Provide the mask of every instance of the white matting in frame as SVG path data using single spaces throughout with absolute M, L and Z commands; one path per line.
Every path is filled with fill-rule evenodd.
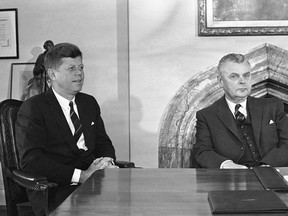
M 15 8 L 11 9 L 0 9 L 0 59 L 19 58 L 18 37 L 18 23 L 17 18 L 18 20 L 17 14 L 17 10 L 18 9 Z
M 10 97 L 11 99 L 24 100 L 24 94 L 27 87 L 27 85 L 30 79 L 33 78 L 33 69 L 35 65 L 35 63 L 12 63 L 11 66 L 11 72 L 10 93 Z

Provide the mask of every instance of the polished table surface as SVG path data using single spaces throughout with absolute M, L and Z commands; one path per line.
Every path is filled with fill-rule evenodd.
M 252 170 L 231 170 L 209 169 L 105 169 L 96 172 L 83 184 L 66 199 L 51 215 L 79 215 L 83 216 L 94 215 L 140 216 L 144 215 L 151 216 L 157 215 L 161 216 L 200 215 L 212 215 L 207 198 L 208 192 L 215 190 L 263 190 L 263 187 L 254 174 Z M 288 205 L 288 194 L 280 193 L 279 195 Z M 280 173 L 288 174 L 288 168 L 283 168 Z

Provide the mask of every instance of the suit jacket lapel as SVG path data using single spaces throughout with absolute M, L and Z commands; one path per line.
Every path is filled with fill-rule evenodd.
M 74 138 L 70 128 L 65 117 L 61 107 L 54 94 L 51 88 L 46 93 L 45 91 L 46 97 L 46 99 L 49 107 L 48 108 L 50 109 L 53 116 L 55 120 L 59 126 L 59 128 L 54 129 L 56 130 L 60 130 L 65 140 L 71 147 L 73 149 L 76 151 L 78 151 L 77 143 L 76 142 Z
M 88 149 L 92 149 L 92 146 L 89 146 L 93 143 L 90 140 L 90 135 L 89 137 L 87 130 L 88 132 L 89 127 L 91 127 L 91 116 L 89 110 L 86 110 L 87 106 L 85 105 L 85 101 L 81 100 L 81 99 L 79 96 L 79 94 L 77 94 L 75 100 L 75 102 L 77 105 L 78 112 L 79 116 L 83 129 L 84 136 L 85 142 L 85 144 Z
M 226 101 L 225 96 L 223 96 L 219 101 L 217 109 L 217 114 L 219 118 L 226 127 L 241 141 L 241 136 L 238 129 L 236 124 L 235 121 L 234 117 L 230 110 Z
M 260 135 L 262 120 L 262 106 L 261 104 L 257 102 L 257 99 L 250 97 L 248 97 L 247 102 L 248 110 L 249 110 L 248 114 L 250 114 L 250 116 L 252 127 L 253 133 L 255 140 L 256 144 L 259 146 Z

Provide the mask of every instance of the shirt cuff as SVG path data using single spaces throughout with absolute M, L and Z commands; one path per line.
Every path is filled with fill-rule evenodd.
M 81 172 L 81 170 L 79 169 L 74 169 L 74 171 L 71 181 L 71 183 L 79 183 Z
M 232 160 L 225 160 L 225 161 L 221 163 L 220 168 L 221 169 L 223 169 L 225 164 L 229 162 L 232 162 Z

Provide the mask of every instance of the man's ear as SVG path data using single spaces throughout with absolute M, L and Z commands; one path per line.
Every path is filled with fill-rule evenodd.
M 217 80 L 220 85 L 223 86 L 223 80 L 221 76 L 219 75 L 217 75 Z
M 56 76 L 55 73 L 57 72 L 53 69 L 49 68 L 47 72 L 48 76 L 51 80 L 54 80 Z

